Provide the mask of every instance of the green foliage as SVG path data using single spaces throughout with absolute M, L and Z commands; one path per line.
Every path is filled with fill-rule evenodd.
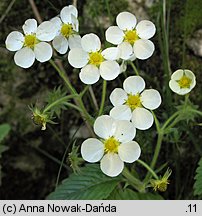
M 108 177 L 102 173 L 98 164 L 88 164 L 87 166 L 81 169 L 81 173 L 79 175 L 73 174 L 71 174 L 69 178 L 65 179 L 59 187 L 57 187 L 55 191 L 48 196 L 48 199 L 72 200 L 87 200 L 106 199 L 109 195 L 114 189 L 120 181 L 121 179 L 120 177 L 112 178 Z
M 2 153 L 6 151 L 7 149 L 8 151 L 8 147 L 4 145 L 1 144 L 2 140 L 7 136 L 10 130 L 10 125 L 8 124 L 1 124 L 0 127 L 0 160 L 2 156 Z M 1 168 L 2 168 L 0 163 L 0 184 L 1 186 L 2 173 Z
M 59 88 L 55 88 L 51 93 L 50 91 L 47 97 L 47 101 L 46 99 L 47 104 L 46 107 L 47 107 L 51 106 L 50 115 L 50 116 L 54 116 L 55 113 L 57 117 L 59 117 L 61 113 L 61 111 L 66 109 L 65 102 L 66 104 L 67 100 L 63 98 L 66 96 L 67 93 L 68 92 L 60 87 L 57 87 Z
M 0 142 L 6 137 L 10 130 L 10 125 L 8 124 L 1 124 L 0 127 Z M 0 152 L 1 154 L 1 150 Z
M 202 5 L 202 1 L 200 0 L 187 0 L 185 6 L 185 12 L 183 17 L 182 15 L 182 20 L 180 21 L 184 23 L 184 30 L 186 35 L 188 36 L 194 33 L 192 32 L 195 31 L 201 24 L 202 16 L 201 9 Z
M 196 170 L 195 180 L 194 189 L 194 194 L 195 196 L 198 195 L 202 197 L 202 158 L 201 158 L 198 164 L 198 168 Z
M 143 193 L 135 192 L 130 189 L 127 188 L 123 190 L 118 189 L 120 190 L 114 190 L 107 199 L 116 200 L 163 200 L 163 197 L 158 194 L 148 193 L 150 192 L 146 193 Z
M 181 101 L 181 105 L 179 105 L 177 106 L 177 110 L 181 111 L 180 116 L 179 114 L 179 119 L 182 120 L 186 120 L 187 122 L 191 121 L 195 121 L 194 120 L 197 115 L 194 111 L 193 113 L 193 110 L 197 110 L 198 109 L 198 105 L 194 105 L 189 99 L 185 105 L 183 101 Z

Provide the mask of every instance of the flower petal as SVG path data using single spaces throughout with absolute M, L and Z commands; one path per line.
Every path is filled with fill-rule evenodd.
M 131 13 L 127 12 L 123 12 L 119 13 L 116 19 L 116 22 L 119 28 L 123 30 L 131 30 L 135 28 L 137 21 L 136 17 Z
M 40 62 L 45 62 L 51 59 L 53 52 L 51 45 L 45 42 L 41 42 L 37 44 L 36 44 L 34 48 L 34 52 L 37 60 Z
M 66 38 L 61 35 L 59 35 L 54 38 L 52 43 L 54 48 L 57 49 L 55 50 L 61 54 L 65 54 L 67 52 L 68 48 L 68 42 Z
M 115 88 L 110 95 L 110 100 L 114 107 L 115 106 L 116 106 L 124 104 L 127 99 L 127 94 L 123 89 L 119 88 Z
M 109 138 L 109 137 L 113 136 L 114 133 L 116 128 L 115 121 L 113 118 L 107 115 L 103 115 L 99 117 L 95 120 L 94 125 L 94 131 L 96 134 L 97 135 L 102 138 L 105 139 Z
M 169 82 L 169 86 L 172 91 L 178 94 L 180 93 L 180 89 L 181 89 L 177 81 L 176 83 L 176 80 L 172 79 L 171 79 Z M 188 88 L 187 90 L 189 90 Z
M 132 117 L 132 113 L 130 108 L 126 105 L 119 105 L 121 106 L 116 106 L 112 108 L 110 112 L 110 116 L 114 118 L 114 119 L 121 120 L 125 120 L 130 121 Z
M 35 60 L 35 55 L 33 51 L 31 51 L 33 50 L 27 47 L 25 47 L 21 49 L 16 52 L 14 56 L 14 60 L 16 64 L 17 65 L 23 68 L 28 68 L 33 65 L 33 64 Z
M 79 75 L 80 78 L 83 83 L 88 84 L 92 84 L 96 83 L 99 79 L 100 78 L 100 74 L 98 68 L 96 66 L 88 64 L 89 65 L 87 65 L 81 69 L 81 71 Z
M 71 24 L 72 22 L 72 15 L 74 15 L 77 19 L 78 15 L 78 12 L 77 8 L 72 5 L 68 5 L 70 6 L 66 6 L 61 10 L 60 15 L 61 18 L 63 22 L 67 24 Z
M 185 69 L 184 71 L 185 75 L 191 79 L 191 80 L 196 79 L 196 78 L 193 72 L 190 70 Z
M 122 143 L 126 143 L 133 140 L 136 134 L 136 127 L 135 129 L 134 124 L 126 120 L 117 120 L 115 124 L 116 124 L 116 129 L 114 135 L 114 136 L 118 141 Z
M 81 148 L 81 154 L 84 160 L 92 163 L 95 162 L 99 161 L 103 156 L 104 152 L 104 144 L 100 141 L 97 139 L 93 138 L 89 138 L 82 143 Z
M 185 69 L 184 71 L 185 75 L 191 79 L 191 83 L 189 88 L 192 89 L 195 87 L 196 83 L 196 78 L 193 72 L 189 70 Z
M 78 48 L 74 48 L 70 50 L 68 56 L 68 60 L 70 64 L 71 65 L 75 68 L 81 68 L 85 66 L 88 62 L 88 53 L 83 50 L 83 49 Z
M 120 49 L 116 47 L 112 47 L 108 48 L 102 51 L 102 53 L 101 53 L 105 59 L 113 61 L 114 60 L 116 60 L 120 58 Z
M 62 22 L 60 18 L 59 17 L 55 17 L 51 19 L 50 22 L 52 22 L 54 26 L 56 29 L 56 35 L 59 35 L 61 30 L 62 24 Z
M 111 26 L 106 30 L 105 37 L 106 35 L 106 40 L 111 43 L 115 45 L 116 45 L 120 44 L 123 40 L 124 38 L 124 34 L 122 30 L 116 26 Z
M 77 18 L 73 15 L 71 15 L 72 23 L 73 30 L 77 32 L 79 31 L 79 22 Z
M 141 151 L 140 147 L 138 143 L 134 141 L 131 141 L 120 145 L 118 149 L 118 154 L 121 160 L 128 163 L 132 163 L 137 160 L 138 160 L 139 156 L 140 158 Z
M 81 45 L 84 50 L 89 53 L 91 52 L 95 52 L 100 50 L 101 48 L 101 43 L 99 37 L 95 34 L 92 33 L 84 35 L 81 39 Z
M 144 60 L 145 59 L 147 59 L 152 56 L 153 53 L 155 49 L 153 42 L 152 42 L 149 40 L 140 39 L 135 42 L 133 47 L 136 58 Z
M 190 88 L 181 88 L 177 94 L 182 95 L 188 94 L 191 90 Z
M 132 114 L 132 122 L 137 129 L 144 130 L 148 129 L 152 126 L 153 122 L 154 121 L 153 116 L 151 112 L 143 108 L 139 108 L 139 107 L 135 109 Z
M 31 34 L 36 33 L 37 27 L 37 21 L 34 19 L 28 19 L 28 21 L 27 19 L 22 27 L 23 30 L 26 35 L 27 35 Z
M 48 42 L 52 40 L 53 40 L 56 35 L 58 31 L 58 30 L 51 21 L 45 21 L 41 23 L 38 27 L 36 32 L 36 36 L 39 40 L 43 41 L 47 41 Z
M 171 79 L 179 81 L 177 80 L 181 80 L 180 79 L 184 74 L 184 70 L 180 69 L 178 70 L 177 70 L 171 75 Z
M 82 48 L 81 45 L 81 36 L 79 35 L 73 34 L 75 35 L 71 35 L 68 40 L 70 49 L 77 48 Z
M 6 46 L 7 49 L 11 51 L 16 51 L 22 48 L 24 43 L 24 38 L 23 34 L 17 31 L 14 31 L 10 33 L 7 37 L 5 42 Z
M 59 35 L 54 38 L 52 43 L 54 48 L 57 49 L 55 50 L 61 54 L 65 54 L 67 52 L 68 48 L 68 42 L 66 38 L 61 35 Z
M 126 42 L 124 42 L 120 44 L 119 43 L 118 47 L 120 50 L 120 58 L 126 60 L 130 59 L 132 56 L 133 52 L 133 48 L 130 43 Z
M 159 92 L 157 90 L 153 89 L 147 89 L 149 90 L 144 90 L 141 95 L 141 101 L 144 107 L 148 109 L 153 110 L 159 107 L 161 103 L 161 96 Z
M 119 154 L 115 154 L 109 153 L 105 155 L 104 156 L 101 160 L 100 166 L 103 173 L 111 177 L 113 177 L 117 176 L 123 171 L 124 165 L 123 161 L 122 161 L 118 155 Z
M 156 32 L 156 28 L 154 24 L 150 21 L 146 20 L 143 20 L 139 22 L 136 27 L 137 32 L 138 36 L 142 39 L 149 39 L 154 36 L 155 32 Z
M 145 87 L 145 82 L 143 78 L 139 76 L 131 76 L 127 78 L 126 78 L 124 82 L 123 83 L 123 87 L 125 91 L 129 94 L 131 94 L 135 95 L 143 91 Z
M 101 77 L 105 80 L 114 80 L 117 76 L 118 78 L 118 76 L 120 72 L 120 68 L 119 64 L 115 61 L 111 61 L 107 60 L 107 61 L 102 62 L 100 66 L 100 73 Z

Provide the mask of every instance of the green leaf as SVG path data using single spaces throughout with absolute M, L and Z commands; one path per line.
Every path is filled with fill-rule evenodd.
M 6 137 L 10 130 L 10 125 L 8 124 L 1 124 L 0 127 L 0 142 Z
M 8 134 L 10 130 L 10 125 L 8 124 L 1 124 L 0 127 L 0 160 L 2 156 L 2 154 L 3 152 L 9 149 L 8 148 L 8 147 L 4 145 L 1 144 L 1 142 Z M 2 182 L 1 182 L 3 174 L 1 169 L 2 169 L 1 163 L 0 166 L 0 187 L 1 185 Z
M 105 175 L 101 172 L 100 167 L 98 164 L 89 164 L 85 167 L 81 169 L 81 174 L 71 174 L 69 178 L 65 179 L 59 187 L 57 187 L 55 191 L 50 194 L 47 198 L 48 199 L 72 200 L 87 200 L 106 199 L 116 186 L 121 180 L 121 177 L 111 178 Z
M 133 191 L 130 189 L 127 188 L 123 190 L 119 189 L 120 190 L 114 190 L 112 193 L 107 199 L 116 200 L 163 200 L 163 197 L 158 194 L 148 193 L 141 193 Z
M 198 164 L 198 168 L 196 170 L 195 180 L 194 187 L 194 193 L 195 197 L 197 195 L 201 196 L 202 194 L 202 158 L 201 158 Z

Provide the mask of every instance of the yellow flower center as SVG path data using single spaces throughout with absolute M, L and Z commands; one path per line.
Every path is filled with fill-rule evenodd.
M 100 66 L 100 64 L 104 61 L 104 57 L 102 55 L 100 51 L 96 51 L 98 52 L 93 52 L 89 53 L 89 63 L 96 66 Z
M 178 82 L 178 83 L 181 89 L 182 88 L 189 88 L 192 80 L 188 77 L 185 75 L 183 75 L 179 81 Z
M 24 46 L 31 48 L 33 48 L 37 43 L 37 39 L 35 35 L 29 34 L 31 35 L 26 35 L 24 41 Z
M 129 106 L 132 110 L 136 109 L 137 107 L 141 107 L 141 102 L 140 95 L 138 94 L 134 95 L 130 94 L 128 95 L 128 99 L 127 99 L 125 104 Z
M 116 140 L 113 136 L 109 138 L 104 141 L 105 152 L 108 153 L 117 153 L 118 151 L 118 147 L 120 144 L 121 143 L 117 140 Z
M 71 24 L 63 24 L 61 29 L 61 33 L 64 37 L 68 37 L 73 33 L 73 29 Z
M 135 41 L 139 39 L 139 35 L 138 37 L 136 30 L 126 30 L 125 32 L 124 41 L 125 41 L 131 44 L 132 46 L 135 42 Z

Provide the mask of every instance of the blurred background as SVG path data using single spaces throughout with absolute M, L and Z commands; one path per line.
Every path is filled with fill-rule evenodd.
M 28 107 L 32 104 L 43 107 L 49 92 L 63 84 L 61 79 L 49 63 L 43 63 L 35 62 L 31 68 L 24 70 L 15 65 L 12 53 L 5 49 L 5 39 L 12 30 L 21 30 L 22 26 L 27 19 L 35 17 L 29 0 L 0 0 L 0 124 L 6 123 L 10 125 L 9 133 L 0 144 L 7 147 L 0 158 L 0 199 L 43 199 L 55 189 L 56 182 L 62 180 L 72 172 L 67 153 L 60 173 L 60 165 L 65 151 L 70 154 L 72 144 L 76 140 L 77 146 L 89 135 L 78 112 L 72 109 L 63 110 L 55 120 L 59 124 L 53 125 L 48 125 L 47 130 L 41 131 L 40 127 L 34 124 L 32 120 L 32 113 Z M 192 102 L 198 105 L 198 109 L 201 110 L 202 104 L 202 23 L 202 0 L 168 0 L 163 12 L 162 0 L 77 0 L 77 7 L 79 12 L 80 30 L 81 35 L 92 32 L 98 34 L 102 41 L 105 41 L 105 31 L 110 25 L 115 24 L 115 17 L 122 11 L 129 11 L 136 15 L 138 20 L 148 19 L 155 23 L 158 31 L 152 40 L 156 46 L 154 55 L 149 60 L 134 62 L 147 83 L 148 88 L 153 87 L 161 92 L 163 99 L 163 103 L 156 113 L 160 120 L 165 120 L 175 109 L 175 105 L 179 105 L 183 98 L 170 92 L 171 100 L 167 100 L 167 95 L 168 86 L 163 85 L 166 72 L 169 63 L 172 72 L 180 68 L 192 69 L 197 78 L 197 84 L 190 96 Z M 193 194 L 194 175 L 199 159 L 202 155 L 202 138 L 201 127 L 197 125 L 201 119 L 193 121 L 180 123 L 179 127 L 165 137 L 161 154 L 158 162 L 159 166 L 163 164 L 173 170 L 168 189 L 162 196 L 166 199 L 196 199 Z M 62 0 L 34 0 L 43 20 L 48 20 L 58 14 L 63 7 L 72 3 L 72 1 Z M 143 149 L 141 158 L 149 163 L 156 143 L 155 127 L 154 126 L 146 132 L 138 132 L 137 139 Z M 59 56 L 63 63 L 67 74 L 78 91 L 82 91 L 85 87 L 78 77 L 79 70 L 74 69 L 68 64 L 67 55 Z M 107 97 L 105 110 L 106 114 L 111 107 L 108 96 L 115 87 L 121 87 L 125 77 L 124 73 L 115 80 L 108 83 Z M 97 116 L 88 92 L 84 99 L 86 107 L 92 115 Z M 98 82 L 93 87 L 98 103 L 101 99 L 102 83 Z M 135 74 L 128 65 L 127 75 Z M 144 175 L 143 170 L 138 167 L 140 175 Z M 164 32 L 168 33 L 166 37 Z

